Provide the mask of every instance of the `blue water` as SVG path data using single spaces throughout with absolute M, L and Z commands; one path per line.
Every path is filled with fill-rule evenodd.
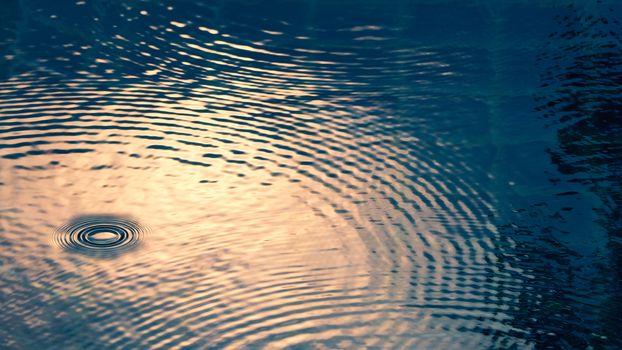
M 622 349 L 622 215 L 622 4 L 618 1 L 442 1 L 319 0 L 271 1 L 5 0 L 0 5 L 0 329 L 0 349 Z

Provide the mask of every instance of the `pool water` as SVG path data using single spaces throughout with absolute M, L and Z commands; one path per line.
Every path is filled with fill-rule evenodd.
M 603 1 L 311 0 L 151 1 L 129 0 L 7 0 L 0 6 L 0 349 L 621 349 L 622 297 L 622 1 Z

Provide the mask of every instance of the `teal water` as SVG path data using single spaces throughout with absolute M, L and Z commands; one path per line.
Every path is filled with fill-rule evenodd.
M 613 1 L 342 1 L 314 0 L 278 1 L 62 1 L 8 0 L 0 4 L 0 303 L 0 349 L 620 349 L 622 190 L 622 96 L 621 3 Z

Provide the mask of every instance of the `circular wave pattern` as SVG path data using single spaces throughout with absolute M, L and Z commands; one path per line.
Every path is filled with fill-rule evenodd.
M 341 23 L 310 30 L 308 40 L 296 34 L 303 27 L 248 28 L 257 11 L 220 10 L 228 25 L 213 24 L 191 14 L 206 11 L 180 8 L 157 18 L 157 7 L 144 10 L 151 15 L 79 55 L 94 61 L 83 76 L 60 77 L 56 64 L 0 82 L 0 104 L 5 112 L 0 122 L 0 157 L 14 165 L 20 181 L 45 189 L 42 181 L 64 179 L 58 190 L 76 197 L 44 193 L 39 194 L 63 209 L 77 201 L 120 207 L 136 200 L 125 212 L 139 211 L 158 231 L 149 244 L 157 253 L 117 266 L 113 258 L 103 280 L 101 263 L 75 268 L 76 284 L 62 283 L 62 288 L 73 288 L 71 295 L 83 295 L 84 279 L 91 280 L 103 303 L 92 310 L 97 320 L 102 309 L 118 313 L 103 324 L 92 323 L 100 347 L 110 348 L 109 328 L 124 335 L 114 338 L 114 347 L 212 349 L 278 348 L 451 348 L 446 342 L 472 342 L 464 348 L 508 338 L 505 348 L 521 341 L 507 331 L 502 321 L 513 307 L 513 298 L 504 296 L 506 287 L 518 289 L 517 282 L 496 267 L 494 230 L 489 225 L 493 199 L 489 196 L 483 148 L 469 147 L 473 128 L 481 126 L 488 110 L 472 112 L 478 98 L 468 94 L 476 77 L 470 62 L 485 62 L 476 49 L 429 44 L 416 49 L 390 27 L 341 28 Z M 109 230 L 110 217 L 88 232 L 80 222 L 76 229 L 62 231 L 63 245 L 87 254 L 107 254 L 125 249 L 125 237 Z M 144 286 L 159 288 L 156 295 L 135 294 Z M 159 215 L 170 205 L 172 215 L 167 220 Z M 54 206 L 39 199 L 33 208 Z M 102 23 L 109 25 L 113 17 L 101 15 Z M 387 44 L 378 45 L 380 36 L 388 36 Z M 175 226 L 175 235 L 162 235 Z M 131 306 L 121 312 L 117 305 Z
M 69 223 L 56 231 L 55 240 L 59 246 L 65 249 L 86 254 L 104 255 L 117 254 L 136 248 L 140 244 L 146 230 L 146 228 L 133 219 L 111 215 L 98 215 L 96 216 L 83 216 L 75 218 Z
M 378 16 L 386 6 L 350 9 L 318 1 L 313 10 L 288 4 L 287 11 L 274 12 L 272 7 L 233 2 L 150 2 L 138 6 L 92 1 L 64 13 L 33 11 L 28 16 L 32 33 L 22 30 L 9 79 L 0 80 L 0 196 L 13 199 L 0 207 L 0 245 L 8 247 L 0 255 L 9 273 L 0 273 L 0 291 L 11 291 L 1 323 L 14 328 L 0 333 L 3 345 L 12 341 L 16 348 L 35 348 L 44 341 L 52 347 L 111 348 L 245 349 L 250 348 L 378 349 L 529 348 L 542 320 L 533 315 L 564 315 L 549 307 L 565 304 L 536 291 L 547 284 L 530 278 L 533 262 L 520 245 L 502 235 L 496 225 L 505 210 L 505 190 L 513 196 L 513 154 L 525 154 L 520 140 L 499 144 L 512 116 L 525 116 L 508 108 L 532 93 L 494 82 L 515 73 L 516 56 L 524 50 L 502 36 L 503 27 L 489 29 L 506 47 L 500 50 L 484 33 L 452 20 L 452 36 L 424 30 L 425 20 L 446 12 L 446 5 L 408 8 Z M 137 213 L 154 228 L 147 248 L 121 259 L 75 261 L 70 254 L 49 255 L 49 220 L 75 211 Z M 145 228 L 133 220 L 114 215 L 80 216 L 58 230 L 55 239 L 60 247 L 87 255 L 113 257 L 143 243 Z M 505 24 L 488 17 L 488 9 L 470 5 L 460 11 L 485 23 Z M 39 282 L 41 289 L 27 288 L 24 278 Z M 365 13 L 371 15 L 369 25 L 362 25 Z M 523 302 L 532 299 L 533 313 Z M 43 306 L 30 301 L 50 300 Z

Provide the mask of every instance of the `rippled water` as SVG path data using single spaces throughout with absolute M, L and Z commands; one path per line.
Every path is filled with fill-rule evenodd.
M 0 340 L 0 349 L 103 349 L 482 349 L 486 348 L 607 349 L 622 347 L 618 336 L 622 319 L 622 186 L 622 95 L 621 4 L 614 1 L 325 1 L 78 1 L 10 0 L 0 4 Z
M 84 216 L 75 218 L 68 224 L 58 229 L 56 233 L 56 240 L 58 245 L 70 251 L 73 250 L 85 254 L 106 257 L 113 257 L 126 250 L 130 250 L 140 243 L 145 230 L 140 224 L 133 220 L 126 218 L 109 215 L 98 215 L 96 216 Z

